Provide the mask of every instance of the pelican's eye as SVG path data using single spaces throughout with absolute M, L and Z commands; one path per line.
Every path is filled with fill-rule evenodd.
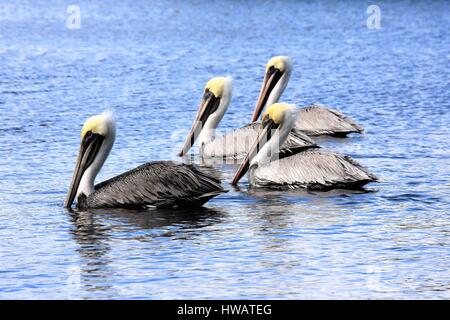
M 92 140 L 93 133 L 90 129 L 89 131 L 87 131 L 83 138 L 83 142 L 86 143 L 90 141 L 91 140 Z
M 268 113 L 264 113 L 262 119 L 262 126 L 265 127 L 266 127 L 266 124 L 267 126 L 269 120 L 270 120 L 269 114 Z
M 82 144 L 84 149 L 85 149 L 90 145 L 94 143 L 95 144 L 100 146 L 103 141 L 104 137 L 102 135 L 95 133 L 94 133 L 90 130 L 88 131 L 87 131 L 83 139 Z
M 267 73 L 269 77 L 273 75 L 274 73 L 275 75 L 275 77 L 281 77 L 281 76 L 283 72 L 279 69 L 272 65 L 273 66 L 270 66 L 267 72 Z
M 214 97 L 213 91 L 212 93 L 209 89 L 210 88 L 206 88 L 204 94 L 203 99 L 206 100 L 212 96 Z

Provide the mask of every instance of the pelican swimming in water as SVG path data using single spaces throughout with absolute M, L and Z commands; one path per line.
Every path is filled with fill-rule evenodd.
M 229 158 L 236 159 L 243 158 L 248 151 L 252 143 L 256 138 L 261 127 L 261 122 L 256 122 L 252 123 L 223 135 L 216 136 L 216 130 L 230 103 L 232 91 L 232 80 L 228 77 L 215 77 L 208 81 L 204 90 L 204 94 L 197 113 L 195 120 L 179 155 L 184 157 L 197 140 L 199 141 L 199 149 L 201 156 L 209 158 Z M 288 153 L 292 150 L 309 146 L 315 145 L 314 141 L 299 131 L 294 129 L 287 136 L 287 138 L 280 151 L 282 153 Z
M 232 181 L 233 185 L 237 184 L 244 174 L 249 170 L 249 186 L 276 188 L 305 188 L 313 190 L 348 189 L 358 189 L 370 182 L 378 181 L 376 177 L 350 157 L 320 148 L 316 146 L 298 151 L 288 156 L 278 155 L 276 150 L 288 134 L 297 121 L 299 110 L 292 105 L 281 103 L 276 103 L 267 108 L 263 115 L 263 127 L 248 154 L 241 164 Z
M 109 112 L 105 112 L 87 119 L 81 131 L 81 144 L 72 180 L 63 206 L 70 208 L 76 198 L 78 208 L 120 207 L 125 208 L 161 207 L 192 206 L 201 206 L 210 199 L 226 191 L 221 186 L 218 180 L 201 172 L 192 166 L 166 161 L 149 162 L 94 186 L 95 178 L 103 165 L 114 143 L 116 130 L 113 115 Z
M 295 127 L 310 136 L 324 135 L 339 136 L 345 136 L 351 133 L 361 133 L 365 130 L 353 120 L 336 110 L 318 104 L 314 104 L 301 109 Z M 259 117 L 266 105 L 270 105 L 278 101 L 281 95 L 286 87 L 290 77 L 292 69 L 292 64 L 288 56 L 277 56 L 270 59 L 266 66 L 266 72 L 252 119 L 252 122 L 256 121 Z

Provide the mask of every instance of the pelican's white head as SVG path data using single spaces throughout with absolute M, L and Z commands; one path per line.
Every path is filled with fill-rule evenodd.
M 86 120 L 82 128 L 81 133 L 81 139 L 83 139 L 89 132 L 101 135 L 105 137 L 111 137 L 115 138 L 115 132 L 116 128 L 115 124 L 114 113 L 110 110 L 106 110 L 100 114 L 92 116 Z
M 298 114 L 298 109 L 293 105 L 285 103 L 276 103 L 269 106 L 263 115 L 262 125 L 262 129 L 253 145 L 250 149 L 244 160 L 241 164 L 237 172 L 232 181 L 233 185 L 237 184 L 250 167 L 260 165 L 272 161 L 279 153 L 280 147 L 284 142 L 295 124 Z
M 81 131 L 81 144 L 75 169 L 66 199 L 64 203 L 64 207 L 70 207 L 76 198 L 83 194 L 87 196 L 94 192 L 94 182 L 95 178 L 107 157 L 114 143 L 116 130 L 113 113 L 110 111 L 106 111 L 98 115 L 93 116 L 86 120 Z
M 227 110 L 231 100 L 232 90 L 232 77 L 216 77 L 209 80 L 204 88 L 204 92 L 203 101 L 205 101 L 211 93 L 213 98 L 219 100 L 219 102 L 216 110 L 210 113 L 204 125 L 204 129 L 216 129 L 219 123 Z
M 290 58 L 287 56 L 275 56 L 269 60 L 269 61 L 266 65 L 265 74 L 263 82 L 252 119 L 252 122 L 256 121 L 259 117 L 262 111 L 266 105 L 270 105 L 278 101 L 281 95 L 286 87 L 290 77 L 292 69 L 292 64 Z
M 195 119 L 190 132 L 179 155 L 181 156 L 186 155 L 198 137 L 200 143 L 200 147 L 214 138 L 215 134 L 215 130 L 223 117 L 230 103 L 232 92 L 232 81 L 231 77 L 215 77 L 208 81 L 204 89 L 204 93 Z

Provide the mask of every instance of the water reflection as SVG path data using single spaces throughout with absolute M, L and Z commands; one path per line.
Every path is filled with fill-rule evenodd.
M 90 209 L 85 211 L 77 210 L 69 210 L 72 227 L 71 233 L 78 246 L 76 250 L 80 257 L 80 284 L 88 291 L 101 291 L 106 294 L 119 279 L 115 279 L 117 273 L 112 266 L 115 257 L 111 254 L 111 242 L 123 241 L 148 243 L 159 237 L 167 237 L 173 240 L 189 240 L 199 235 L 201 229 L 220 222 L 225 214 L 219 210 L 204 208 L 187 210 L 157 209 L 140 210 L 120 209 Z
M 112 278 L 114 273 L 109 266 L 111 261 L 108 255 L 111 248 L 108 242 L 108 236 L 109 228 L 99 220 L 98 216 L 91 212 L 78 212 L 70 211 L 70 215 L 73 226 L 71 233 L 79 247 L 76 250 L 80 257 L 79 272 L 79 285 L 83 286 L 86 291 L 107 291 L 111 288 Z

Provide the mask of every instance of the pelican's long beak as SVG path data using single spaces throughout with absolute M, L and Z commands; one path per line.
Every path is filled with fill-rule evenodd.
M 83 139 L 81 143 L 76 165 L 74 171 L 73 175 L 66 199 L 65 198 L 64 207 L 66 208 L 70 207 L 73 203 L 76 196 L 79 185 L 82 177 L 87 168 L 91 165 L 95 158 L 104 140 L 103 136 L 99 134 L 88 132 Z
M 279 125 L 272 120 L 268 118 L 263 120 L 263 127 L 258 134 L 257 138 L 252 146 L 241 164 L 232 180 L 231 184 L 236 185 L 249 169 L 251 160 L 253 159 L 266 143 L 270 140 L 273 135 L 273 131 L 277 129 Z
M 201 102 L 195 119 L 191 129 L 186 139 L 182 149 L 178 155 L 182 156 L 186 155 L 195 142 L 203 128 L 203 127 L 210 115 L 216 111 L 220 103 L 220 98 L 217 98 L 211 91 L 207 91 L 204 95 Z
M 280 79 L 283 74 L 283 72 L 277 68 L 273 68 L 268 70 L 264 78 L 263 82 L 258 99 L 256 105 L 252 118 L 252 122 L 257 121 L 266 104 L 269 97 L 272 91 Z

